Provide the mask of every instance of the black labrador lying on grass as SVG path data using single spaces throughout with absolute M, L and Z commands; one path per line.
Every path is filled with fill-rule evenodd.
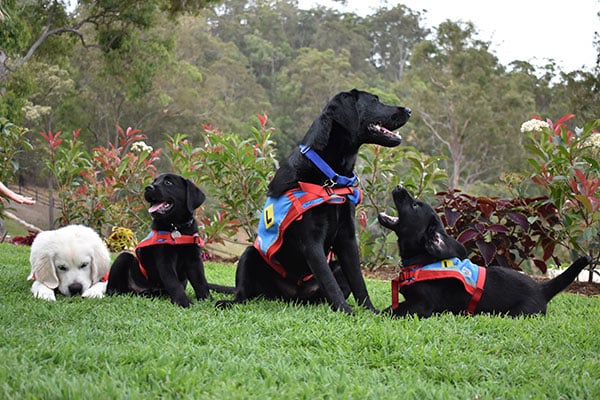
M 110 295 L 125 293 L 132 293 L 150 296 L 168 295 L 173 303 L 187 308 L 191 303 L 185 292 L 188 279 L 194 289 L 197 299 L 206 299 L 209 295 L 209 286 L 206 280 L 201 255 L 201 240 L 198 234 L 198 225 L 192 213 L 205 201 L 205 195 L 193 182 L 178 175 L 166 173 L 158 176 L 153 183 L 145 188 L 144 198 L 152 206 L 148 209 L 152 217 L 151 234 L 136 246 L 135 254 L 124 252 L 117 257 L 111 267 L 106 291 Z
M 366 143 L 392 147 L 400 144 L 402 138 L 392 131 L 404 125 L 410 117 L 411 109 L 382 104 L 375 95 L 355 89 L 335 95 L 310 127 L 301 144 L 281 165 L 269 185 L 267 201 L 259 225 L 259 234 L 254 245 L 247 248 L 240 258 L 237 268 L 234 301 L 218 301 L 216 306 L 223 307 L 259 296 L 308 303 L 327 301 L 333 309 L 348 313 L 352 311 L 346 299 L 351 291 L 359 304 L 374 311 L 360 268 L 354 221 L 355 205 L 361 198 L 361 192 L 356 188 L 357 180 L 353 172 L 359 147 Z M 335 254 L 335 262 L 328 259 L 331 253 Z
M 463 245 L 446 234 L 440 218 L 430 205 L 414 199 L 403 187 L 396 187 L 392 193 L 398 216 L 393 217 L 381 212 L 378 217 L 380 224 L 396 233 L 398 238 L 398 244 L 403 263 L 402 273 L 393 281 L 392 296 L 392 306 L 383 311 L 396 316 L 402 316 L 415 314 L 421 317 L 428 317 L 435 313 L 443 312 L 477 314 L 481 313 L 504 314 L 511 316 L 538 314 L 545 314 L 548 302 L 557 294 L 568 286 L 585 266 L 591 261 L 591 257 L 582 257 L 575 261 L 565 272 L 551 280 L 540 284 L 524 274 L 508 268 L 497 266 L 482 268 L 475 266 L 466 260 L 467 252 Z M 398 304 L 397 299 L 398 287 L 406 300 Z

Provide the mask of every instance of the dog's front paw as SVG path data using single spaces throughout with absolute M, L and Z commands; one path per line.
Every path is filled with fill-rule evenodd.
M 376 315 L 380 313 L 380 311 L 376 308 L 369 302 L 369 304 L 368 305 L 364 305 L 364 308 L 369 311 L 370 311 L 374 314 L 376 314 Z
M 231 307 L 234 303 L 234 301 L 228 300 L 220 300 L 215 303 L 215 307 L 221 309 L 226 309 Z
M 87 298 L 103 298 L 104 296 L 105 291 L 106 293 L 107 282 L 98 282 L 86 290 L 82 295 L 82 297 Z
M 171 298 L 172 303 L 180 306 L 184 308 L 186 308 L 190 307 L 191 302 L 190 302 L 189 298 L 185 295 L 181 296 L 175 296 Z
M 211 295 L 208 287 L 201 289 L 195 292 L 197 301 L 198 300 L 212 300 L 212 295 Z
M 196 296 L 196 299 L 200 301 L 207 300 L 212 300 L 213 298 L 211 294 L 206 294 L 208 295 L 200 296 Z
M 351 315 L 353 314 L 353 311 L 351 307 L 346 303 L 335 306 L 331 306 L 334 311 L 342 312 L 346 314 Z
M 55 295 L 54 290 L 41 283 L 35 280 L 31 288 L 31 292 L 33 293 L 34 297 L 42 299 L 48 301 L 55 301 L 56 299 Z

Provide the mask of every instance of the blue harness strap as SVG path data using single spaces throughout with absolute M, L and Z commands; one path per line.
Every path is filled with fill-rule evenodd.
M 340 188 L 327 188 L 317 185 L 303 182 L 299 182 L 299 187 L 288 191 L 282 196 L 276 198 L 268 197 L 259 221 L 258 232 L 254 246 L 269 265 L 283 277 L 287 277 L 287 273 L 283 266 L 274 259 L 274 255 L 282 245 L 284 233 L 291 223 L 302 218 L 303 213 L 314 207 L 324 204 L 342 204 L 348 201 L 358 205 L 362 199 L 362 191 L 357 188 L 344 187 Z
M 357 185 L 358 181 L 358 177 L 354 174 L 350 177 L 343 176 L 336 173 L 314 150 L 309 146 L 301 144 L 299 146 L 301 154 L 308 158 L 328 179 L 329 181 L 327 186 L 331 186 L 336 185 L 349 187 Z
M 417 282 L 438 279 L 452 278 L 457 279 L 462 282 L 467 292 L 472 296 L 467 309 L 467 314 L 473 314 L 482 295 L 485 282 L 486 272 L 485 268 L 475 265 L 469 259 L 461 260 L 456 258 L 453 258 L 426 265 L 410 265 L 402 268 L 398 276 L 392 280 L 392 309 L 397 308 L 399 304 L 398 299 L 398 292 L 401 287 L 407 286 Z

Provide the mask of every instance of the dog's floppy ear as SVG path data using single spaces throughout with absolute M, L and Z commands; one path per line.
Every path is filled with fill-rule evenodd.
M 329 104 L 328 110 L 331 114 L 332 121 L 339 125 L 349 132 L 358 132 L 359 125 L 358 116 L 361 113 L 357 106 L 361 92 L 356 89 L 352 89 L 350 92 L 342 92 L 335 96 Z
M 203 192 L 190 180 L 186 178 L 187 201 L 187 205 L 188 209 L 191 213 L 202 204 L 203 204 L 205 200 L 205 196 Z
M 110 266 L 110 254 L 108 250 L 102 242 L 99 242 L 94 248 L 92 254 L 92 263 L 91 267 L 92 275 L 92 279 L 93 283 L 99 282 L 106 274 L 109 270 Z
M 347 120 L 347 114 L 350 113 L 352 115 L 356 114 L 356 108 L 348 106 L 349 101 L 355 102 L 359 92 L 355 89 L 349 92 L 341 92 L 335 95 L 327 104 L 320 114 L 314 121 L 308 131 L 305 138 L 305 144 L 317 150 L 324 150 L 329 141 L 334 122 L 344 126 L 343 121 Z
M 28 279 L 34 279 L 42 283 L 46 286 L 52 289 L 56 289 L 59 285 L 59 281 L 54 264 L 54 254 L 49 252 L 40 252 L 30 258 L 31 266 L 31 273 Z
M 445 232 L 441 223 L 436 220 L 428 226 L 426 233 L 425 242 L 424 246 L 428 254 L 438 260 L 440 260 L 454 257 L 461 258 L 466 258 L 467 254 L 465 247 Z

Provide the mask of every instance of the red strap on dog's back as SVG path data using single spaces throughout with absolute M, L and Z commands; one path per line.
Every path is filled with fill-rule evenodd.
M 136 246 L 135 253 L 139 266 L 140 271 L 145 278 L 148 279 L 147 271 L 142 263 L 138 252 L 140 248 L 157 245 L 176 245 L 195 244 L 199 247 L 203 247 L 204 243 L 198 233 L 191 235 L 183 235 L 175 236 L 171 233 L 173 232 L 152 230 L 149 235 Z
M 430 280 L 452 278 L 460 280 L 464 285 L 467 292 L 472 295 L 466 310 L 466 314 L 473 315 L 482 295 L 486 277 L 486 269 L 482 267 L 477 268 L 478 272 L 476 284 L 472 286 L 468 285 L 464 277 L 459 271 L 450 269 L 446 270 L 432 270 L 428 269 L 436 263 L 425 266 L 423 265 L 414 265 L 403 267 L 396 278 L 392 279 L 392 309 L 396 309 L 399 305 L 398 294 L 400 288 L 417 282 Z M 455 265 L 456 263 L 451 261 L 449 265 Z
M 394 310 L 398 307 L 399 303 L 398 298 L 399 289 L 399 285 L 398 278 L 394 278 L 391 282 L 392 288 L 392 309 Z
M 480 268 L 480 269 L 477 281 L 477 285 L 475 290 L 472 295 L 472 297 L 466 311 L 468 315 L 473 315 L 483 293 L 483 287 L 485 282 L 486 274 L 486 268 Z
M 396 309 L 399 304 L 398 295 L 400 286 L 405 286 L 408 282 L 414 280 L 416 273 L 421 266 L 410 266 L 412 267 L 404 268 L 401 270 L 396 278 L 392 279 L 392 309 Z

